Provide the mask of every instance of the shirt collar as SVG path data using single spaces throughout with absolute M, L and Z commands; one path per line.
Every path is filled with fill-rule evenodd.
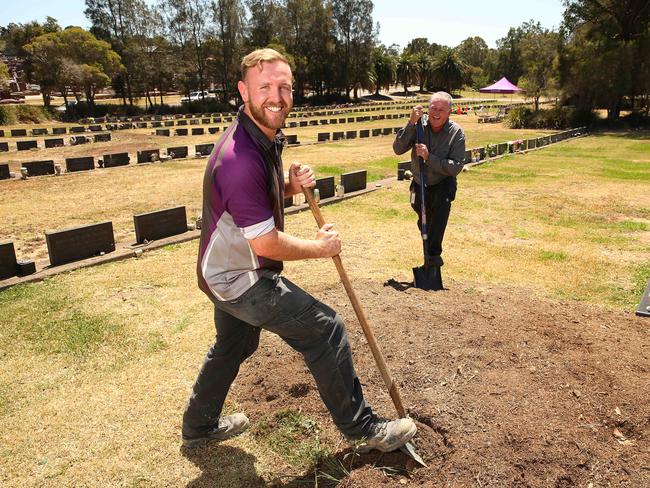
M 267 136 L 263 133 L 257 125 L 244 111 L 244 104 L 239 108 L 237 116 L 239 121 L 244 127 L 250 136 L 263 148 L 267 150 L 270 150 L 277 144 L 283 145 L 286 138 L 282 130 L 278 129 L 274 140 L 269 140 Z

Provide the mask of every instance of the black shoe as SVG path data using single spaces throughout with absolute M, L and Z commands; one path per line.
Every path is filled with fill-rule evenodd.
M 194 437 L 187 436 L 183 433 L 182 440 L 183 446 L 187 448 L 195 448 L 212 441 L 222 441 L 236 436 L 244 432 L 249 427 L 249 420 L 242 412 L 219 418 L 218 426 L 204 434 Z
M 402 418 L 391 421 L 383 419 L 379 419 L 371 425 L 370 432 L 367 436 L 357 441 L 353 441 L 356 451 L 360 453 L 367 453 L 374 449 L 384 452 L 390 452 L 399 448 L 410 440 L 415 435 L 417 428 L 414 422 L 408 418 Z

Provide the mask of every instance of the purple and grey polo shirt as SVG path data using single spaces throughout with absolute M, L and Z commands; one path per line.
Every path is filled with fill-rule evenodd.
M 276 274 L 282 270 L 282 263 L 255 254 L 248 241 L 263 235 L 275 229 L 282 231 L 284 227 L 283 213 L 284 183 L 281 156 L 284 138 L 280 130 L 274 141 L 269 140 L 240 107 L 237 118 L 225 131 L 214 147 L 207 164 L 203 184 L 202 228 L 197 266 L 199 287 L 214 301 L 227 301 L 236 299 L 258 281 L 261 276 Z

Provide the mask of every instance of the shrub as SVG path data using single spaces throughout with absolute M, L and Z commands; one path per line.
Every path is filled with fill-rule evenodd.
M 505 120 L 505 125 L 510 128 L 515 129 L 520 129 L 529 127 L 529 123 L 533 112 L 531 108 L 527 106 L 514 106 L 508 113 Z
M 511 128 L 519 129 L 524 128 L 547 129 L 565 129 L 583 126 L 592 126 L 596 120 L 596 116 L 591 110 L 585 109 L 579 109 L 567 106 L 563 107 L 558 106 L 548 109 L 543 109 L 536 112 L 525 106 L 518 106 L 509 111 L 506 120 L 506 125 Z

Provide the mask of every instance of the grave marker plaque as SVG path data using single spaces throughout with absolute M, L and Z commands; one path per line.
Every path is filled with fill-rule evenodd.
M 370 136 L 370 130 L 368 129 L 364 129 L 366 130 L 360 130 L 359 133 L 359 137 L 362 138 L 366 138 Z
M 74 127 L 70 127 L 69 132 L 72 133 L 85 133 L 86 130 L 85 127 L 81 126 L 72 126 Z
M 355 171 L 341 174 L 341 183 L 344 188 L 346 193 L 362 190 L 366 188 L 367 176 L 367 170 L 358 170 L 360 171 Z
M 205 131 L 203 127 L 197 127 L 199 128 L 194 127 L 196 128 L 192 128 L 191 133 L 193 135 L 204 135 Z
M 200 125 L 200 120 L 198 119 L 190 119 L 189 121 L 189 125 Z
M 69 228 L 59 231 L 46 232 L 45 235 L 51 265 L 54 266 L 91 257 L 99 254 L 103 252 L 107 253 L 115 250 L 115 243 L 112 222 L 106 220 L 105 222 Z
M 163 122 L 165 127 L 170 127 L 174 126 L 174 121 L 172 120 L 168 120 Z
M 295 145 L 299 144 L 298 140 L 298 136 L 294 134 L 295 135 L 288 135 L 286 136 L 287 144 L 290 145 Z
M 8 142 L 0 142 L 0 152 L 7 152 L 9 151 Z
M 502 143 L 499 143 L 497 146 L 497 154 L 500 155 L 504 154 L 508 152 L 508 143 L 506 142 Z
M 63 138 L 55 138 L 51 139 L 46 139 L 44 140 L 45 146 L 45 148 L 49 148 L 60 147 L 64 146 L 64 142 Z
M 329 141 L 330 139 L 330 133 L 318 133 L 317 138 L 318 136 L 318 142 L 322 142 Z
M 47 135 L 48 133 L 48 129 L 46 128 L 36 128 L 32 129 L 32 135 L 34 136 Z
M 36 140 L 29 140 L 27 141 L 17 141 L 17 150 L 20 151 L 26 150 L 33 149 L 38 147 L 37 142 Z
M 528 139 L 527 141 L 527 145 L 528 149 L 532 149 L 536 148 L 537 144 L 537 139 Z
M 177 122 L 177 126 L 186 126 L 188 125 L 188 121 L 186 120 L 178 120 Z
M 188 146 L 180 146 L 176 147 L 171 147 L 167 148 L 167 153 L 170 157 L 172 152 L 173 154 L 173 159 L 186 158 L 187 158 L 188 154 Z
M 52 175 L 55 173 L 53 160 L 46 160 L 42 161 L 25 162 L 20 165 L 28 169 L 28 176 L 33 176 Z
M 209 127 L 208 130 L 209 134 L 216 134 L 221 129 L 218 127 Z
M 52 134 L 55 135 L 59 135 L 66 134 L 67 132 L 67 127 L 54 127 L 52 130 Z
M 103 157 L 103 165 L 105 168 L 112 167 L 128 165 L 130 162 L 130 158 L 127 152 L 122 153 L 104 154 Z
M 390 135 L 392 132 L 392 128 L 382 128 L 382 135 Z
M 111 133 L 102 133 L 100 134 L 96 134 L 94 137 L 95 142 L 107 142 L 111 141 L 112 135 L 111 137 Z
M 375 128 L 371 130 L 371 133 L 373 137 L 381 135 L 381 129 L 379 128 Z
M 95 169 L 94 158 L 95 157 L 90 156 L 86 157 L 82 157 L 66 158 L 65 160 L 66 168 L 67 172 L 73 172 L 91 170 Z
M 158 136 L 169 136 L 170 134 L 170 129 L 156 129 L 155 134 Z
M 343 131 L 336 131 L 338 132 L 333 132 L 332 137 L 334 141 L 341 140 L 342 138 L 343 140 L 345 135 Z
M 5 179 L 9 179 L 10 177 L 10 172 L 8 163 L 1 163 L 0 166 L 0 180 Z
M 647 317 L 650 317 L 650 280 L 649 280 L 642 296 L 638 307 L 636 311 L 636 315 Z
M 335 193 L 335 180 L 334 176 L 325 177 L 316 179 L 316 184 L 315 188 L 319 190 L 320 197 L 321 199 L 334 197 Z
M 27 130 L 25 129 L 11 129 L 11 136 L 16 137 L 22 137 L 27 136 Z
M 0 137 L 5 137 L 5 135 L 4 130 L 0 129 Z
M 291 196 L 289 196 L 284 198 L 284 209 L 293 205 L 293 197 Z
M 204 156 L 208 156 L 212 151 L 214 147 L 214 143 L 210 143 L 208 144 L 199 144 L 195 145 L 195 154 Z
M 0 242 L 0 281 L 17 275 L 18 270 L 14 244 L 10 241 Z
M 145 240 L 150 241 L 167 237 L 183 233 L 187 231 L 187 225 L 186 210 L 185 205 L 167 209 L 139 214 L 133 216 L 136 235 L 136 240 L 138 244 L 144 243 Z
M 188 129 L 186 128 L 179 128 L 175 129 L 175 134 L 178 136 L 187 136 L 188 134 Z
M 146 163 L 160 160 L 159 149 L 152 149 L 150 150 L 143 150 L 137 152 L 137 163 Z
M 350 130 L 351 131 L 346 131 L 346 136 L 345 134 L 346 139 L 356 139 L 357 137 L 357 132 L 355 129 L 354 131 Z
M 100 125 L 91 125 L 87 127 L 92 132 L 98 132 L 102 131 L 102 126 Z

